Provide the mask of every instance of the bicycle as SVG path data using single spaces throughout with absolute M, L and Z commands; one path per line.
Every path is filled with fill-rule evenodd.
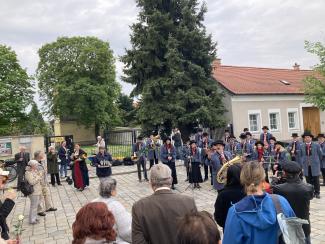
M 15 165 L 16 163 L 15 161 L 11 159 L 6 159 L 8 160 L 0 160 L 0 168 L 1 168 L 5 171 L 9 171 L 8 179 L 7 182 L 13 182 L 17 177 L 17 166 Z

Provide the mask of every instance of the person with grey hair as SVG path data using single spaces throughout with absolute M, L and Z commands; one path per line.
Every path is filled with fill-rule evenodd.
M 167 243 L 172 244 L 177 244 L 177 220 L 189 213 L 198 211 L 193 198 L 175 193 L 171 189 L 173 180 L 171 170 L 166 164 L 158 163 L 151 168 L 150 173 L 150 185 L 154 192 L 151 196 L 146 197 L 134 203 L 132 210 L 132 243 L 136 244 L 148 243 L 163 244 Z
M 42 206 L 42 201 L 39 201 L 38 208 L 38 214 L 39 216 L 43 216 L 47 215 L 45 213 L 46 212 L 52 211 L 56 211 L 57 209 L 53 207 L 51 201 L 50 196 L 50 192 L 48 187 L 47 176 L 47 170 L 45 162 L 45 153 L 39 150 L 34 152 L 34 161 L 35 159 L 38 163 L 38 169 L 42 174 L 42 179 L 41 183 L 42 189 L 42 198 L 44 198 L 45 210 L 45 212 L 44 212 L 44 208 Z
M 118 234 L 116 239 L 117 243 L 132 243 L 131 236 L 131 224 L 132 222 L 130 213 L 126 210 L 124 206 L 115 198 L 117 194 L 117 190 L 116 189 L 117 183 L 115 179 L 111 177 L 102 178 L 99 185 L 99 195 L 101 196 L 93 200 L 93 202 L 102 202 L 106 204 L 108 208 L 113 214 L 115 219 L 115 223 L 114 228 Z
M 38 161 L 34 160 L 30 160 L 26 169 L 25 178 L 28 183 L 33 186 L 33 193 L 28 196 L 29 197 L 31 202 L 30 205 L 29 218 L 29 222 L 30 224 L 34 224 L 38 223 L 37 216 L 37 209 L 42 197 L 42 188 L 41 183 L 43 179 L 43 174 L 41 170 L 40 172 L 38 165 L 39 165 Z

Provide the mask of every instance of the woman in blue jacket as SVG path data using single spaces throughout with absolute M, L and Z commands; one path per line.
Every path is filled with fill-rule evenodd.
M 265 173 L 262 165 L 256 161 L 244 163 L 240 178 L 242 185 L 244 184 L 247 196 L 237 203 L 235 204 L 229 209 L 226 221 L 223 243 L 226 244 L 258 244 L 262 243 L 269 244 L 277 244 L 279 237 L 279 226 L 277 222 L 276 210 L 271 197 L 268 193 L 263 192 L 263 182 L 265 178 Z M 295 214 L 288 202 L 284 197 L 277 195 L 279 199 L 283 212 L 286 217 L 294 217 Z

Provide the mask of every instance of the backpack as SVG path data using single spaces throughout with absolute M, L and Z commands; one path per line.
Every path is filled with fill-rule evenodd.
M 30 195 L 34 192 L 33 185 L 29 184 L 27 180 L 26 181 L 25 176 L 24 174 L 22 181 L 20 183 L 19 187 L 21 191 L 24 195 L 26 198 L 29 194 Z
M 271 193 L 271 197 L 273 202 L 276 209 L 277 217 L 277 221 L 279 225 L 281 232 L 281 233 L 280 237 L 285 244 L 305 244 L 305 235 L 302 228 L 302 224 L 308 224 L 307 220 L 295 217 L 291 217 L 287 218 L 283 213 L 281 205 L 279 199 L 278 195 L 272 194 Z

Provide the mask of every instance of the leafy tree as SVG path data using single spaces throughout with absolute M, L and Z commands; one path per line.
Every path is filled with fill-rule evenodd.
M 312 53 L 317 55 L 320 61 L 320 63 L 314 67 L 314 69 L 315 73 L 313 75 L 309 76 L 304 79 L 305 99 L 306 101 L 311 103 L 313 104 L 322 110 L 325 110 L 325 48 L 324 44 L 320 43 L 321 42 L 311 43 L 307 41 L 306 40 L 305 45 L 305 46 L 308 52 Z
M 21 123 L 26 116 L 25 110 L 32 100 L 33 98 L 33 93 L 31 79 L 27 74 L 26 70 L 22 68 L 18 62 L 16 53 L 9 47 L 4 45 L 0 45 L 0 135 L 18 134 L 20 130 Z
M 100 128 L 104 128 L 112 126 L 119 122 L 118 111 L 116 104 L 116 100 L 120 92 L 120 87 L 115 78 L 115 69 L 113 53 L 108 42 L 105 42 L 95 37 L 61 37 L 52 43 L 46 44 L 38 50 L 40 59 L 37 70 L 37 75 L 39 82 L 39 86 L 41 97 L 45 104 L 46 112 L 50 115 L 58 117 L 62 119 L 73 119 L 77 122 L 86 126 L 95 125 L 95 136 L 99 134 Z
M 34 102 L 33 101 L 31 109 L 27 116 L 26 120 L 22 129 L 23 134 L 50 134 L 50 130 L 48 124 L 46 123 L 45 122 L 41 113 L 38 108 L 37 104 Z
M 216 82 L 211 76 L 211 64 L 216 55 L 216 45 L 212 40 L 211 35 L 207 35 L 206 30 L 203 24 L 204 16 L 207 10 L 204 4 L 199 8 L 198 0 L 173 0 L 165 1 L 137 0 L 137 5 L 140 9 L 137 23 L 133 24 L 131 39 L 132 46 L 121 59 L 125 64 L 123 80 L 136 86 L 131 95 L 140 95 L 139 107 L 137 118 L 141 123 L 143 130 L 148 132 L 162 127 L 165 133 L 169 134 L 173 125 L 181 128 L 183 136 L 188 136 L 192 129 L 200 125 L 213 128 L 223 125 L 222 115 L 224 110 L 221 100 L 222 96 L 218 91 Z
M 136 110 L 133 105 L 133 99 L 127 95 L 121 93 L 118 98 L 117 100 L 117 104 L 120 112 L 120 116 L 122 121 L 122 125 L 125 126 L 130 126 L 135 124 L 136 122 L 135 120 Z

